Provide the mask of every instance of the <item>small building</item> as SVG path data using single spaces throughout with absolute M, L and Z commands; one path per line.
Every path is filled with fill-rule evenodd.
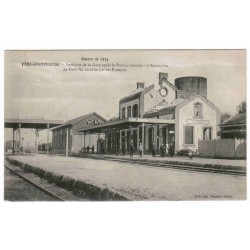
M 203 154 L 204 157 L 216 158 L 220 158 L 227 159 L 225 158 L 238 159 L 246 159 L 246 114 L 237 114 L 227 120 L 223 123 L 219 125 L 221 130 L 217 134 L 221 136 L 219 139 L 211 141 L 204 140 L 199 141 L 199 152 Z
M 86 133 L 93 133 L 100 132 L 105 133 L 105 152 L 112 153 L 117 150 L 122 151 L 129 151 L 131 143 L 135 152 L 139 151 L 139 143 L 141 142 L 143 146 L 143 153 L 151 153 L 153 148 L 159 152 L 160 146 L 166 144 L 171 145 L 175 151 L 182 148 L 198 149 L 198 140 L 212 140 L 217 138 L 217 134 L 219 129 L 220 113 L 219 109 L 211 102 L 207 98 L 207 78 L 194 76 L 177 78 L 174 84 L 170 83 L 167 73 L 159 73 L 159 78 L 158 83 L 150 85 L 146 87 L 144 83 L 138 82 L 134 91 L 119 100 L 119 115 L 102 124 L 93 124 L 92 126 L 80 128 L 76 131 Z
M 235 138 L 238 139 L 246 139 L 246 113 L 240 113 L 236 115 L 227 119 L 224 123 L 220 124 L 220 130 L 219 134 L 222 140 L 223 139 Z
M 94 112 L 87 114 L 70 120 L 62 124 L 51 129 L 52 133 L 52 143 L 51 154 L 64 154 L 69 155 L 78 154 L 81 149 L 92 148 L 94 145 L 94 149 L 96 153 L 97 147 L 97 141 L 104 136 L 100 133 L 95 134 L 76 132 L 80 128 L 86 128 L 95 125 L 105 123 L 107 120 L 98 114 Z

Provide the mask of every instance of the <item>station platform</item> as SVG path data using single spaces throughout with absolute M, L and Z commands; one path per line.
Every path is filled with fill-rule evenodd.
M 77 192 L 85 198 L 92 200 L 158 200 L 239 200 L 246 199 L 246 176 L 242 176 L 201 172 L 196 172 L 173 169 L 152 167 L 141 164 L 136 165 L 131 162 L 118 162 L 106 159 L 92 159 L 99 155 L 87 155 L 86 158 L 58 156 L 50 155 L 16 155 L 7 157 L 8 161 L 12 164 L 19 166 L 25 170 L 38 174 L 39 176 L 67 189 Z M 166 161 L 166 158 L 155 157 L 153 160 L 150 156 L 145 156 L 140 160 L 147 161 Z M 192 161 L 181 157 L 173 157 L 170 161 L 177 161 L 187 165 L 187 161 Z M 214 160 L 210 159 L 209 164 L 229 164 L 231 161 Z M 231 165 L 223 165 L 238 168 L 244 168 L 244 162 L 234 162 L 235 166 Z M 192 163 L 202 164 L 207 164 L 206 159 L 193 159 Z M 129 156 L 113 156 L 114 157 L 129 158 Z M 134 156 L 133 159 L 138 160 L 139 156 Z M 112 156 L 105 155 L 105 158 Z

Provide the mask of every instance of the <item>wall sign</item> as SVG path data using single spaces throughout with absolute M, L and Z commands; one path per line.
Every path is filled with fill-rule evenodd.
M 97 119 L 93 120 L 87 120 L 87 125 L 95 125 L 99 124 L 99 120 Z

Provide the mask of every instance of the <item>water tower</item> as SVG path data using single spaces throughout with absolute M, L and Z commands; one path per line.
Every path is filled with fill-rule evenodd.
M 191 76 L 187 76 L 189 77 L 183 77 L 175 79 L 175 85 L 177 88 L 177 97 L 187 98 L 192 95 L 196 93 L 198 93 L 207 98 L 207 79 L 203 77 Z

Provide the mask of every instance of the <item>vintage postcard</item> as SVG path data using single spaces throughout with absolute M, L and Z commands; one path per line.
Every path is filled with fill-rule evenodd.
M 4 154 L 5 158 L 4 189 L 4 200 L 9 201 L 166 201 L 187 200 L 197 201 L 206 200 L 246 200 L 246 50 L 47 50 L 29 50 L 5 51 L 5 81 Z

